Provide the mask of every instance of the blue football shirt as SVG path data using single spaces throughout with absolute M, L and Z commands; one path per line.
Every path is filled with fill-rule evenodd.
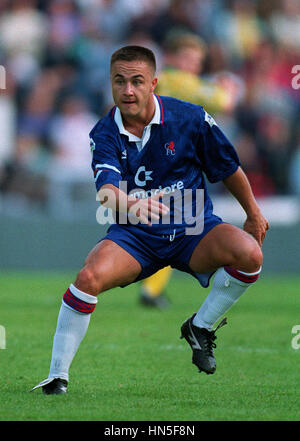
M 212 118 L 202 107 L 170 97 L 154 95 L 156 107 L 155 115 L 149 126 L 145 128 L 144 135 L 142 140 L 129 133 L 124 129 L 120 112 L 116 106 L 111 109 L 107 115 L 102 118 L 90 132 L 91 145 L 93 154 L 92 166 L 94 173 L 97 192 L 105 184 L 110 184 L 127 190 L 127 194 L 132 194 L 139 198 L 149 197 L 160 191 L 164 192 L 171 208 L 166 222 L 163 217 L 159 223 L 155 223 L 150 227 L 139 223 L 138 228 L 150 230 L 155 234 L 169 234 L 176 228 L 182 230 L 193 225 L 193 220 L 198 214 L 196 192 L 200 192 L 202 196 L 203 208 L 202 214 L 205 222 L 213 213 L 213 206 L 207 190 L 203 173 L 212 184 L 223 180 L 235 172 L 240 164 L 238 156 L 233 146 Z M 130 228 L 130 219 L 127 227 Z

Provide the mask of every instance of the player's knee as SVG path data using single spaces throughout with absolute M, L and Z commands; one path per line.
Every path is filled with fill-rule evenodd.
M 251 272 L 255 272 L 259 270 L 261 268 L 263 260 L 263 254 L 261 249 L 257 243 L 254 243 L 250 248 L 248 252 L 248 262 L 249 267 L 248 271 Z
M 102 288 L 100 279 L 91 266 L 87 265 L 80 270 L 80 271 L 77 276 L 75 284 L 78 289 L 82 290 L 82 291 L 93 295 L 97 295 L 101 292 Z
M 259 270 L 262 264 L 263 258 L 261 249 L 258 244 L 255 240 L 247 240 L 242 244 L 234 254 L 234 267 L 243 271 L 251 273 Z

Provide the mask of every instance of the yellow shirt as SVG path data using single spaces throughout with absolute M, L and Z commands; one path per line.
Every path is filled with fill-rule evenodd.
M 185 71 L 173 68 L 165 68 L 158 76 L 158 83 L 156 88 L 156 92 L 161 95 L 169 96 L 193 103 L 201 105 L 210 113 L 214 113 L 226 110 L 230 103 L 231 98 L 225 89 L 218 85 L 203 79 L 196 75 Z

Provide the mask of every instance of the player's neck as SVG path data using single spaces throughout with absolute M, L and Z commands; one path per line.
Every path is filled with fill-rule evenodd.
M 141 113 L 137 115 L 132 117 L 127 115 L 122 115 L 122 119 L 124 127 L 127 131 L 131 133 L 140 138 L 142 137 L 145 127 L 150 123 L 154 116 L 155 112 L 155 104 L 154 99 L 152 94 L 147 105 Z

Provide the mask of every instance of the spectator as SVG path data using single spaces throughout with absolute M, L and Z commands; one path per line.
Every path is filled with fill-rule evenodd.
M 223 127 L 225 132 L 235 144 L 245 162 L 245 169 L 257 195 L 298 193 L 299 157 L 299 140 L 294 134 L 300 115 L 300 91 L 291 87 L 292 67 L 299 64 L 300 33 L 300 6 L 298 0 L 271 0 L 267 2 L 253 2 L 249 0 L 133 0 L 129 2 L 125 0 L 2 0 L 0 7 L 0 54 L 10 85 L 7 91 L 0 90 L 0 120 L 1 132 L 0 159 L 1 191 L 22 191 L 29 198 L 39 200 L 46 195 L 44 190 L 37 195 L 33 188 L 45 188 L 45 176 L 51 180 L 51 190 L 62 169 L 68 183 L 73 175 L 62 159 L 70 153 L 69 148 L 78 148 L 70 134 L 68 146 L 62 134 L 64 130 L 76 133 L 81 146 L 76 156 L 84 155 L 82 168 L 86 167 L 86 176 L 80 182 L 86 182 L 90 173 L 87 133 L 94 120 L 106 112 L 112 103 L 110 89 L 107 84 L 110 55 L 116 48 L 126 44 L 140 44 L 151 48 L 157 56 L 159 77 L 158 93 L 170 94 L 203 105 Z M 184 34 L 193 35 L 194 43 L 177 51 L 172 49 L 172 41 Z M 19 178 L 22 169 L 27 183 L 32 182 L 26 189 Z M 67 211 L 59 209 L 62 215 Z
M 261 156 L 266 164 L 268 173 L 271 177 L 275 185 L 275 192 L 280 195 L 287 193 L 289 186 L 289 179 L 290 159 L 292 151 L 291 138 L 291 133 L 288 121 L 284 115 L 273 112 L 269 112 L 266 114 L 262 115 L 259 122 L 258 147 Z
M 255 8 L 255 3 L 251 0 L 233 0 L 231 9 L 224 8 L 216 15 L 213 25 L 213 32 L 215 35 L 218 42 L 224 47 L 230 58 L 231 65 L 238 66 L 246 59 L 250 58 L 261 40 L 263 35 L 261 30 L 260 21 Z
M 280 0 L 280 8 L 273 11 L 271 15 L 270 22 L 271 28 L 274 34 L 276 39 L 287 48 L 292 48 L 299 53 L 300 47 L 300 4 L 298 0 Z
M 0 150 L 0 192 L 7 189 L 8 169 L 9 164 L 12 162 L 15 142 L 16 135 L 15 137 L 17 123 L 16 112 L 16 108 L 14 100 L 14 85 L 6 75 L 5 82 L 5 89 L 0 91 L 0 131 L 1 135 Z
M 7 7 L 7 11 L 0 15 L 0 47 L 3 52 L 6 59 L 6 65 L 17 82 L 21 84 L 28 81 L 32 77 L 36 75 L 39 70 L 41 60 L 46 46 L 48 34 L 48 21 L 44 14 L 36 9 L 37 0 L 13 0 L 10 7 Z
M 98 118 L 90 112 L 85 99 L 80 96 L 71 95 L 65 98 L 62 103 L 60 112 L 54 118 L 51 125 L 50 133 L 50 137 L 53 147 L 53 156 L 50 162 L 48 171 L 49 183 L 49 208 L 51 215 L 61 218 L 70 219 L 74 216 L 73 193 L 76 187 L 81 192 L 87 187 L 89 191 L 89 198 L 91 198 L 94 191 L 91 191 L 91 187 L 94 188 L 91 170 L 91 157 L 89 147 L 88 135 L 89 129 L 94 126 Z
M 8 56 L 15 56 L 19 54 L 27 54 L 40 60 L 47 40 L 48 32 L 48 21 L 44 14 L 36 9 L 37 4 L 37 0 L 12 0 L 10 10 L 3 14 L 0 23 L 0 37 L 1 45 Z
M 190 33 L 173 32 L 169 33 L 164 41 L 165 55 L 165 67 L 159 74 L 159 79 L 157 88 L 157 92 L 165 95 L 169 95 L 204 106 L 208 112 L 226 111 L 232 109 L 236 104 L 236 95 L 234 91 L 228 87 L 223 87 L 219 78 L 214 81 L 200 77 L 203 69 L 203 65 L 207 50 L 205 43 L 197 35 Z M 230 78 L 227 76 L 228 82 Z
M 49 21 L 49 33 L 48 44 L 53 52 L 57 52 L 63 56 L 67 56 L 74 41 L 80 33 L 81 29 L 81 17 L 77 10 L 76 6 L 72 0 L 53 0 L 47 4 L 47 14 Z
M 188 12 L 189 7 L 192 3 L 192 0 L 170 0 L 169 6 L 161 11 L 153 21 L 150 25 L 149 30 L 150 34 L 154 40 L 157 44 L 162 45 L 166 37 L 171 31 L 192 32 L 194 31 L 193 24 L 191 17 Z

